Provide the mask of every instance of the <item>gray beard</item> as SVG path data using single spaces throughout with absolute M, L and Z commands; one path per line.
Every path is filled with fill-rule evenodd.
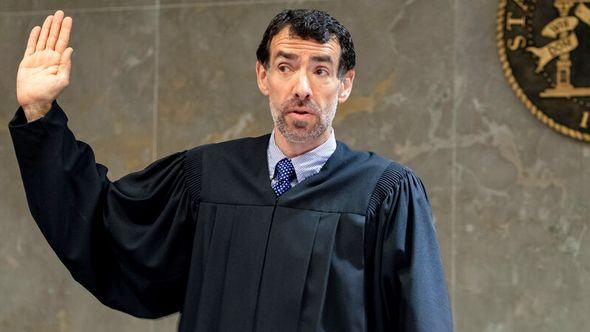
M 285 138 L 287 142 L 294 143 L 308 143 L 321 136 L 323 132 L 327 129 L 327 126 L 320 121 L 314 124 L 313 127 L 308 129 L 302 134 L 289 129 L 287 126 L 284 114 L 281 113 L 274 121 L 275 125 L 279 131 Z M 309 125 L 304 121 L 297 121 L 292 124 L 297 128 L 304 128 Z
M 319 121 L 314 124 L 312 128 L 308 128 L 302 135 L 297 132 L 289 129 L 286 122 L 285 117 L 284 107 L 279 110 L 275 108 L 270 103 L 271 113 L 273 119 L 274 125 L 280 132 L 287 142 L 294 143 L 308 143 L 320 137 L 325 132 L 327 128 L 331 127 L 333 118 L 334 118 L 336 110 L 337 103 L 336 101 L 332 107 L 331 105 L 329 112 L 326 113 L 318 112 Z M 305 121 L 295 121 L 293 124 L 294 127 L 300 129 L 310 125 Z

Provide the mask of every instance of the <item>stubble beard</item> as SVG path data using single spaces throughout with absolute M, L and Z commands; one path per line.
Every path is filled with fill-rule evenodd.
M 287 142 L 294 143 L 308 143 L 320 137 L 331 125 L 336 112 L 337 104 L 337 97 L 323 112 L 314 102 L 310 101 L 303 102 L 298 100 L 289 100 L 285 102 L 277 109 L 272 102 L 269 103 L 274 124 Z M 313 112 L 313 115 L 319 120 L 312 125 L 308 121 L 300 120 L 294 121 L 291 128 L 284 117 L 293 106 L 310 108 Z

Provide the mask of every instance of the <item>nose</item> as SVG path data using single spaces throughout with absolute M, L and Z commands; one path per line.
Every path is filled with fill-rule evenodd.
M 297 75 L 297 81 L 295 82 L 295 86 L 293 91 L 294 95 L 295 98 L 300 100 L 303 101 L 307 99 L 310 99 L 312 95 L 312 91 L 311 89 L 309 80 L 305 71 L 303 71 Z

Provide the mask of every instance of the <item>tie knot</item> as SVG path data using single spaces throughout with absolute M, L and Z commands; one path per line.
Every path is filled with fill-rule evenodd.
M 289 182 L 295 179 L 295 170 L 293 165 L 290 159 L 286 158 L 282 159 L 276 164 L 274 178 L 278 181 L 287 181 Z

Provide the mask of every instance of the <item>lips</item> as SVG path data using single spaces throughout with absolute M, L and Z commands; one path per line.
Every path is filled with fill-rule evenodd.
M 291 109 L 285 114 L 288 116 L 297 121 L 307 121 L 305 122 L 311 121 L 312 118 L 315 117 L 313 111 L 304 109 Z
M 315 114 L 315 112 L 309 109 L 305 108 L 293 108 L 287 111 L 289 112 L 286 113 L 293 113 L 301 115 L 309 114 L 311 115 Z
M 297 114 L 299 115 L 303 115 L 310 114 L 309 112 L 303 111 L 290 111 L 292 112 L 288 112 L 291 113 Z

